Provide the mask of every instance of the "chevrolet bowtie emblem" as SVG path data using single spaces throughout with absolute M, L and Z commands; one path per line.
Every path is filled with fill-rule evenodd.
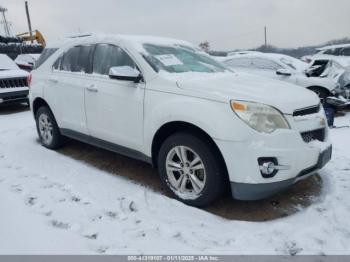
M 324 118 L 321 118 L 320 120 L 320 124 L 321 126 L 325 126 L 326 124 L 326 122 Z

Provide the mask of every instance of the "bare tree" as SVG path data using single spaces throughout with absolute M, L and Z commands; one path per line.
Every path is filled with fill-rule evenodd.
M 210 43 L 207 41 L 205 41 L 201 43 L 200 42 L 199 46 L 203 51 L 208 52 L 210 51 Z

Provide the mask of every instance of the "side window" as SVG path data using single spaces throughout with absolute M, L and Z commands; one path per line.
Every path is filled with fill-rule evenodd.
M 62 59 L 63 56 L 61 55 L 55 62 L 53 65 L 53 69 L 55 70 L 59 70 L 60 68 L 60 66 Z
M 308 73 L 307 73 L 309 77 L 318 77 L 322 75 L 326 69 L 329 63 L 329 61 L 327 60 L 315 60 L 314 62 L 308 71 Z
M 344 56 L 350 56 L 350 47 L 346 47 L 348 48 L 344 48 L 342 54 Z
M 78 61 L 75 68 L 73 72 L 82 72 L 91 74 L 92 73 L 91 64 L 91 56 L 93 48 L 93 46 L 89 46 L 85 45 L 86 46 L 80 46 L 79 49 L 80 49 L 79 52 Z
M 333 55 L 338 56 L 340 56 L 343 49 L 341 48 L 336 48 L 333 54 Z
M 335 48 L 327 50 L 324 54 L 338 56 L 342 55 L 341 54 L 342 49 L 340 48 Z
M 110 67 L 119 66 L 130 66 L 136 68 L 135 64 L 128 54 L 120 48 L 116 46 L 108 44 L 98 44 L 95 49 L 93 61 L 93 73 L 98 74 L 104 75 L 108 75 Z
M 251 59 L 247 58 L 236 58 L 232 59 L 224 63 L 227 64 L 229 66 L 243 68 L 250 68 L 252 64 L 252 63 Z
M 53 68 L 53 69 L 58 70 L 70 72 L 78 72 L 91 73 L 91 55 L 93 47 L 91 46 L 77 46 L 69 50 L 54 63 Z
M 252 60 L 253 66 L 253 67 L 257 69 L 268 70 L 277 70 L 283 68 L 279 64 L 271 60 L 259 58 L 255 58 Z
M 58 50 L 57 48 L 47 48 L 45 49 L 44 49 L 38 60 L 35 63 L 35 69 L 39 68 L 46 60 Z
M 80 47 L 74 47 L 69 50 L 63 55 L 62 60 L 60 65 L 60 69 L 61 71 L 72 72 L 76 72 L 76 71 L 78 64 L 78 60 L 80 49 Z

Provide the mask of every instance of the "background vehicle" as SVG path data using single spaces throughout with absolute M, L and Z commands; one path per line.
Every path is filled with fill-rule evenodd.
M 252 54 L 236 55 L 226 59 L 223 63 L 230 68 L 234 70 L 250 73 L 278 80 L 286 81 L 303 87 L 313 91 L 318 94 L 321 99 L 323 99 L 334 94 L 337 84 L 333 79 L 325 79 L 318 77 L 311 77 L 306 75 L 305 71 L 308 65 L 300 60 L 284 55 L 279 54 L 257 53 Z
M 19 68 L 25 70 L 29 72 L 32 70 L 33 70 L 35 63 L 38 59 L 40 56 L 40 54 L 19 54 L 15 60 L 16 65 L 17 64 Z
M 309 68 L 307 69 L 306 74 L 311 77 L 317 77 L 331 79 L 338 83 L 338 87 L 335 91 L 336 96 L 341 96 L 350 101 L 350 57 L 345 57 L 325 55 L 319 55 L 314 58 L 310 64 Z
M 327 46 L 322 48 L 316 49 L 320 52 L 316 54 L 315 57 L 322 55 L 337 56 L 350 56 L 350 44 L 344 44 L 342 45 L 337 45 Z
M 0 54 L 0 105 L 2 104 L 17 103 L 28 102 L 28 96 L 31 77 L 27 72 L 22 70 L 16 65 L 14 61 L 10 59 L 7 55 Z
M 49 149 L 55 149 L 63 145 L 65 136 L 148 162 L 158 168 L 161 180 L 175 198 L 194 206 L 204 206 L 211 203 L 231 188 L 232 197 L 244 200 L 256 200 L 272 195 L 319 170 L 330 160 L 331 150 L 325 116 L 318 97 L 304 88 L 265 78 L 235 74 L 206 54 L 184 41 L 152 37 L 130 36 L 92 36 L 72 39 L 63 44 L 58 50 L 51 46 L 42 53 L 48 56 L 33 72 L 33 83 L 30 93 L 31 108 L 34 114 L 41 143 Z

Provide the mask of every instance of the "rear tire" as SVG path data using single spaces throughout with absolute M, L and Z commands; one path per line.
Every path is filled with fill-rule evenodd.
M 47 148 L 52 149 L 57 149 L 64 145 L 64 139 L 62 135 L 60 133 L 57 123 L 53 114 L 49 108 L 45 106 L 39 108 L 37 112 L 35 117 L 36 119 L 36 125 L 39 138 L 42 145 Z
M 165 140 L 160 149 L 158 156 L 158 166 L 160 178 L 163 184 L 174 198 L 190 206 L 202 207 L 207 206 L 216 200 L 225 192 L 226 178 L 226 173 L 215 153 L 217 153 L 205 141 L 189 133 L 176 133 Z

